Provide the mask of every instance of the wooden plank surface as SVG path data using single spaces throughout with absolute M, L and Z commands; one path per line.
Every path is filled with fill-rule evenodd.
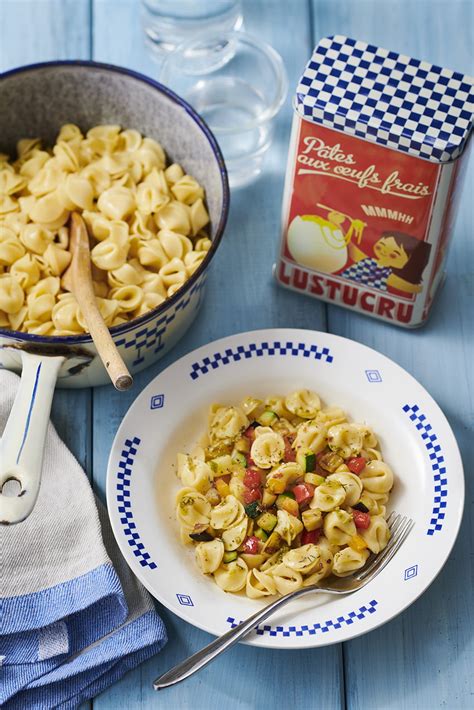
M 17 66 L 57 59 L 90 58 L 90 7 L 89 0 L 0 0 L 0 72 Z M 53 402 L 52 417 L 60 435 L 90 475 L 91 427 L 91 419 L 90 415 L 92 398 L 89 390 L 70 392 L 57 390 Z
M 463 524 L 451 558 L 431 588 L 401 616 L 378 630 L 344 645 L 347 707 L 355 709 L 397 709 L 459 708 L 465 710 L 474 706 L 472 673 L 474 669 L 474 625 L 472 613 L 472 593 L 474 577 L 474 559 L 472 554 L 474 490 L 470 467 L 474 459 L 473 413 L 474 369 L 472 364 L 474 323 L 472 306 L 474 294 L 472 205 L 474 166 L 471 156 L 447 269 L 447 279 L 429 322 L 423 329 L 410 331 L 377 322 L 334 306 L 328 308 L 328 330 L 358 340 L 388 355 L 415 376 L 435 398 L 450 421 L 460 446 L 467 474 L 466 509 Z M 386 0 L 382 3 L 365 0 L 313 0 L 313 29 L 316 37 L 338 33 L 364 40 L 473 75 L 472 47 L 473 33 L 473 3 L 468 0 Z
M 278 120 L 275 140 L 263 177 L 249 188 L 233 193 L 229 221 L 224 239 L 214 262 L 203 307 L 193 327 L 177 347 L 162 361 L 136 377 L 133 392 L 120 395 L 108 387 L 95 390 L 93 398 L 94 422 L 94 482 L 103 494 L 108 453 L 119 422 L 140 389 L 168 364 L 190 350 L 214 339 L 236 332 L 273 325 L 325 328 L 325 308 L 322 303 L 302 301 L 296 294 L 277 288 L 272 281 L 270 266 L 276 249 L 280 215 L 280 200 L 291 116 L 290 96 Z M 126 677 L 94 701 L 94 706 L 106 710 L 117 707 L 131 708 L 166 707 L 201 710 L 244 709 L 281 702 L 301 708 L 308 700 L 315 706 L 317 702 L 328 710 L 341 707 L 343 702 L 342 657 L 339 647 L 297 653 L 280 651 L 273 653 L 241 646 L 233 649 L 207 669 L 180 686 L 154 696 L 150 683 L 158 674 L 207 643 L 212 637 L 188 625 L 160 607 L 170 635 L 170 642 L 163 652 Z M 135 2 L 127 0 L 97 0 L 94 4 L 94 59 L 122 64 L 157 78 L 159 69 L 143 51 L 139 18 Z M 278 0 L 262 3 L 246 2 L 245 19 L 247 28 L 273 44 L 284 56 L 291 83 L 295 81 L 310 51 L 309 18 L 306 2 L 296 2 L 286 22 L 288 33 L 283 33 L 276 19 L 282 11 Z M 312 690 L 305 680 L 316 666 L 321 680 Z M 301 41 L 295 46 L 293 38 L 302 29 Z
M 417 332 L 404 331 L 275 287 L 270 268 L 277 245 L 283 177 L 291 116 L 290 96 L 278 119 L 275 139 L 261 179 L 250 187 L 233 193 L 229 226 L 214 263 L 204 306 L 189 333 L 165 359 L 137 377 L 133 392 L 119 395 L 110 387 L 78 391 L 57 391 L 52 416 L 62 437 L 94 479 L 95 487 L 103 494 L 108 454 L 115 431 L 134 397 L 149 380 L 180 355 L 204 343 L 227 334 L 262 327 L 292 326 L 326 330 L 357 339 L 392 357 L 422 382 L 444 409 L 458 438 L 466 465 L 474 459 L 472 342 L 473 324 L 472 162 L 456 226 L 456 236 L 448 265 L 448 278 L 429 325 Z M 433 586 L 404 615 L 368 635 L 338 647 L 298 652 L 268 651 L 240 646 L 186 683 L 156 696 L 151 689 L 152 678 L 206 643 L 211 638 L 160 608 L 171 638 L 167 648 L 93 701 L 93 705 L 105 710 L 163 707 L 203 710 L 226 707 L 240 710 L 265 706 L 328 709 L 346 707 L 378 710 L 383 709 L 474 708 L 472 673 L 474 666 L 472 607 L 474 568 L 472 553 L 474 490 L 468 477 L 466 515 L 454 553 Z M 246 30 L 270 42 L 283 55 L 292 88 L 310 53 L 311 44 L 325 34 L 343 33 L 472 73 L 472 2 L 463 0 L 245 0 L 244 7 Z M 140 26 L 138 0 L 0 0 L 0 71 L 21 64 L 59 58 L 92 58 L 128 66 L 157 78 L 160 69 L 145 52 Z

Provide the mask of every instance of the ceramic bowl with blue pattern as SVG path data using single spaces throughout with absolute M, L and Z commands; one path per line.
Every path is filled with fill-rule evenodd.
M 138 73 L 114 66 L 84 61 L 64 61 L 25 66 L 0 75 L 0 153 L 14 154 L 17 140 L 24 137 L 41 137 L 46 144 L 53 144 L 62 123 L 75 123 L 85 131 L 98 124 L 111 123 L 135 129 L 161 143 L 171 161 L 179 163 L 204 186 L 210 219 L 212 247 L 201 265 L 179 291 L 155 309 L 137 319 L 111 328 L 111 334 L 131 373 L 139 371 L 161 357 L 176 343 L 193 321 L 202 301 L 208 269 L 221 240 L 228 213 L 229 193 L 226 169 L 217 142 L 207 126 L 191 106 L 164 86 Z M 58 386 L 81 387 L 109 383 L 109 378 L 89 335 L 47 337 L 0 329 L 0 366 L 18 371 L 22 368 L 18 350 L 22 349 L 65 357 L 59 372 Z
M 218 636 L 268 603 L 221 591 L 212 578 L 202 575 L 194 561 L 194 548 L 182 545 L 175 516 L 175 495 L 182 485 L 176 475 L 176 453 L 192 451 L 206 429 L 209 404 L 236 405 L 246 394 L 262 398 L 272 394 L 284 395 L 301 387 L 316 391 L 326 405 L 341 406 L 353 421 L 365 422 L 375 430 L 386 461 L 394 471 L 395 483 L 387 507 L 413 519 L 416 525 L 404 544 L 385 568 L 369 585 L 347 596 L 313 595 L 293 602 L 247 636 L 245 641 L 253 645 L 285 649 L 320 646 L 344 641 L 374 629 L 404 610 L 430 585 L 447 560 L 459 530 L 464 505 L 464 483 L 461 458 L 452 430 L 442 411 L 428 393 L 412 376 L 386 357 L 359 343 L 327 333 L 290 329 L 256 331 L 228 337 L 195 350 L 164 370 L 142 391 L 125 416 L 114 441 L 109 460 L 107 478 L 107 505 L 115 536 L 131 569 L 157 599 L 187 622 Z

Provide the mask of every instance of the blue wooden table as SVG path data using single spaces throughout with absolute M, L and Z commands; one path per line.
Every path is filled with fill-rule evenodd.
M 277 120 L 276 138 L 259 182 L 233 194 L 230 218 L 223 243 L 214 261 L 205 303 L 191 331 L 163 361 L 136 377 L 134 390 L 120 395 L 109 386 L 91 390 L 56 392 L 52 416 L 59 432 L 85 468 L 102 498 L 104 494 L 107 457 L 116 429 L 134 397 L 158 372 L 183 354 L 218 337 L 255 328 L 291 326 L 323 330 L 356 339 L 388 355 L 415 376 L 432 394 L 447 415 L 457 437 L 467 471 L 466 511 L 457 544 L 445 568 L 427 592 L 403 614 L 376 631 L 348 643 L 299 652 L 271 651 L 239 646 L 186 683 L 157 695 L 150 689 L 153 678 L 208 642 L 212 638 L 160 608 L 171 639 L 163 652 L 123 678 L 120 682 L 91 702 L 97 710 L 159 708 L 214 710 L 264 707 L 386 709 L 474 708 L 474 575 L 473 392 L 473 232 L 472 215 L 474 160 L 470 166 L 455 227 L 455 237 L 448 264 L 448 277 L 428 326 L 415 332 L 405 331 L 279 288 L 272 282 L 271 267 L 277 246 L 284 172 L 292 111 L 289 97 Z M 269 42 L 283 55 L 292 88 L 319 37 L 330 34 L 346 34 L 473 75 L 472 55 L 473 1 L 465 0 L 243 0 L 246 28 Z M 157 68 L 144 49 L 140 27 L 138 0 L 0 0 L 0 70 L 43 60 L 79 58 L 110 62 L 156 76 Z M 239 282 L 232 281 L 231 272 L 240 274 Z

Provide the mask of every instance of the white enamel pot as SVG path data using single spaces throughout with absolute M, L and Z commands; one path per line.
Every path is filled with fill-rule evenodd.
M 202 300 L 208 268 L 220 242 L 227 218 L 229 202 L 227 174 L 220 150 L 209 128 L 190 106 L 167 88 L 140 74 L 114 66 L 79 61 L 36 64 L 4 73 L 0 78 L 0 152 L 14 153 L 17 140 L 23 137 L 39 136 L 48 144 L 52 145 L 62 123 L 74 122 L 84 130 L 101 123 L 114 123 L 137 130 L 161 143 L 171 161 L 179 163 L 204 186 L 211 223 L 212 247 L 199 268 L 179 291 L 154 310 L 133 321 L 111 328 L 111 334 L 130 372 L 136 373 L 162 357 L 183 335 L 194 319 Z M 84 387 L 108 384 L 109 378 L 89 335 L 56 337 L 32 335 L 0 328 L 0 367 L 23 373 L 20 387 L 0 445 L 0 523 L 14 523 L 25 519 L 33 508 L 39 489 L 45 434 L 55 387 Z M 12 479 L 19 482 L 18 495 L 12 496 L 12 483 L 4 490 L 5 482 Z

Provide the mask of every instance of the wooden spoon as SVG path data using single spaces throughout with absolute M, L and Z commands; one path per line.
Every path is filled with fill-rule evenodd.
M 92 282 L 90 249 L 88 231 L 83 219 L 78 213 L 74 212 L 71 215 L 70 228 L 70 240 L 69 247 L 72 257 L 71 263 L 62 278 L 62 285 L 64 289 L 73 293 L 81 310 L 99 355 L 116 389 L 121 391 L 129 389 L 133 385 L 133 380 L 114 342 L 98 308 Z

